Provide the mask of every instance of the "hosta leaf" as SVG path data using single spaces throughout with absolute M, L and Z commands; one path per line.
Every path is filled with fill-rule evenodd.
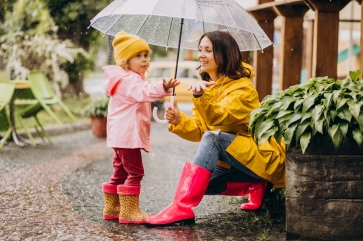
M 276 131 L 274 136 L 276 140 L 279 144 L 281 144 L 282 134 L 282 132 L 280 128 L 279 127 L 277 131 Z
M 336 110 L 338 110 L 342 107 L 344 106 L 344 105 L 347 101 L 347 99 L 343 98 L 339 98 L 337 104 Z
M 294 133 L 298 124 L 296 123 L 294 124 L 293 124 L 287 128 L 283 135 L 284 136 L 284 140 L 286 145 L 286 149 L 288 149 L 288 146 L 289 148 L 291 142 L 294 135 Z
M 353 117 L 357 120 L 359 119 L 359 116 L 361 108 L 362 103 L 348 102 L 349 108 L 350 111 Z
M 294 104 L 294 110 L 295 112 L 299 111 L 301 107 L 303 102 L 304 102 L 304 99 L 301 99 L 297 100 Z
M 288 96 L 287 96 L 280 100 L 282 103 L 282 104 L 280 109 L 284 111 L 285 110 L 287 110 L 291 103 L 294 102 L 294 98 L 292 98 Z
M 308 126 L 310 126 L 310 121 L 308 120 L 302 123 L 297 127 L 295 135 L 296 135 L 296 141 L 297 143 L 300 137 L 305 131 Z
M 283 123 L 287 124 L 287 123 L 291 118 L 293 115 L 293 113 L 292 113 L 288 115 L 286 115 L 284 116 L 278 119 L 277 119 L 280 125 L 283 125 Z
M 329 128 L 328 132 L 331 138 L 335 148 L 338 148 L 342 139 L 342 133 L 339 127 L 339 124 L 336 124 Z
M 292 116 L 288 122 L 287 121 L 287 126 L 288 126 L 293 123 L 301 119 L 302 115 L 301 113 L 297 113 L 293 115 Z
M 274 126 L 274 121 L 272 120 L 268 121 L 266 121 L 262 122 L 258 129 L 256 131 L 257 137 L 261 143 L 261 139 L 262 135 Z
M 310 112 L 307 112 L 303 114 L 301 119 L 301 123 L 305 121 L 306 119 L 310 119 L 312 116 L 312 111 L 308 111 Z
M 271 108 L 266 114 L 266 118 L 269 118 L 267 117 L 271 116 L 272 113 L 278 112 L 281 105 L 281 102 L 278 102 L 274 104 Z
M 284 111 L 280 111 L 278 115 L 277 114 L 276 119 L 278 119 L 287 115 L 294 113 L 293 111 L 289 110 L 285 111 L 287 110 L 282 110 Z
M 358 120 L 359 126 L 361 131 L 363 131 L 363 114 L 362 112 L 359 116 Z
M 304 153 L 309 144 L 311 137 L 311 133 L 308 131 L 304 132 L 301 136 L 300 141 L 300 145 L 303 153 Z
M 316 96 L 314 96 L 316 95 L 312 96 L 306 99 L 303 104 L 302 113 L 303 114 L 308 110 L 309 110 L 312 105 L 313 107 L 313 105 L 315 102 Z
M 357 70 L 353 71 L 349 71 L 349 76 L 353 81 L 357 81 L 359 78 L 362 72 L 361 70 Z
M 337 111 L 333 110 L 331 110 L 329 111 L 330 115 L 330 119 L 334 122 L 334 120 L 337 114 Z
M 326 99 L 325 107 L 328 108 L 329 108 L 330 104 L 331 106 L 332 98 L 332 93 L 324 93 L 325 101 Z
M 347 120 L 349 123 L 351 120 L 352 116 L 351 112 L 350 112 L 348 107 L 342 107 L 344 108 L 340 108 L 338 111 L 337 116 L 342 119 L 345 120 Z
M 268 140 L 269 140 L 271 136 L 273 136 L 278 129 L 278 128 L 279 127 L 275 126 L 265 132 L 260 138 L 259 141 L 260 144 L 262 144 Z
M 339 90 L 335 90 L 334 92 L 333 90 L 333 95 L 332 100 L 333 100 L 336 105 L 338 100 L 338 99 L 341 93 L 341 91 Z
M 345 138 L 348 131 L 349 125 L 349 123 L 347 122 L 343 122 L 345 121 L 341 122 L 339 127 L 341 131 L 344 138 Z
M 312 115 L 313 113 L 313 119 L 315 122 L 320 119 L 324 109 L 324 105 L 320 104 L 318 105 L 316 105 L 313 110 Z
M 315 125 L 316 130 L 322 134 L 324 134 L 324 121 L 325 121 L 323 117 L 322 119 L 318 120 Z
M 362 132 L 358 129 L 353 129 L 352 134 L 353 134 L 353 138 L 354 138 L 358 145 L 359 146 L 361 146 L 363 140 L 363 136 Z

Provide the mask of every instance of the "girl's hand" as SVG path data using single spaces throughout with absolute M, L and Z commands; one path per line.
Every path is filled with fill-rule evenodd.
M 194 95 L 195 94 L 198 95 L 202 95 L 207 86 L 210 86 L 215 84 L 215 81 L 197 81 L 197 82 L 190 84 L 189 84 L 187 89 L 192 91 Z
M 168 120 L 170 125 L 171 124 L 176 125 L 180 123 L 181 120 L 180 113 L 177 102 L 178 101 L 174 100 L 174 108 L 169 104 L 168 103 L 167 108 L 164 115 L 164 119 Z
M 176 79 L 172 79 L 172 78 L 168 80 L 164 79 L 163 80 L 162 78 L 163 82 L 164 89 L 168 91 L 169 89 L 174 87 L 180 84 L 180 82 Z

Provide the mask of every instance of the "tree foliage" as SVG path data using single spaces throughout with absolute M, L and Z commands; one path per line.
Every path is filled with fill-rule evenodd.
M 70 40 L 60 40 L 57 35 L 58 28 L 51 17 L 48 10 L 40 0 L 19 0 L 14 3 L 13 8 L 5 11 L 5 15 L 4 22 L 0 23 L 0 30 L 2 34 L 0 37 L 0 53 L 4 58 L 9 70 L 13 71 L 13 77 L 19 79 L 26 79 L 29 70 L 38 69 L 44 71 L 51 80 L 53 80 L 56 92 L 60 87 L 64 87 L 68 82 L 68 76 L 61 65 L 67 62 L 73 62 L 78 53 L 87 56 L 87 54 L 83 49 L 74 47 Z

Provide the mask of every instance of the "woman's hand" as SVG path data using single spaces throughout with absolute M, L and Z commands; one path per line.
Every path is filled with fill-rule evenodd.
M 190 84 L 189 84 L 187 89 L 192 91 L 194 95 L 202 95 L 207 86 L 210 86 L 215 84 L 215 81 L 197 81 L 197 82 Z
M 181 120 L 180 113 L 177 102 L 178 101 L 174 100 L 174 108 L 169 104 L 168 103 L 167 108 L 164 115 L 164 119 L 168 120 L 170 125 L 171 124 L 176 125 L 180 123 Z
M 163 85 L 165 90 L 168 91 L 169 89 L 174 87 L 180 84 L 180 82 L 176 79 L 172 79 L 172 78 L 168 80 L 164 79 L 162 79 L 163 81 Z

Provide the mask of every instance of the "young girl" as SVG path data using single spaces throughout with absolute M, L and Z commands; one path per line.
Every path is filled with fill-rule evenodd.
M 113 164 L 113 174 L 108 182 L 102 184 L 102 188 L 104 195 L 105 204 L 103 213 L 104 219 L 119 219 L 119 223 L 141 224 L 145 222 L 146 214 L 140 211 L 139 206 L 140 183 L 144 175 L 144 171 L 142 162 L 141 151 L 151 152 L 150 139 L 149 141 L 150 132 L 151 102 L 172 94 L 169 89 L 178 85 L 179 81 L 173 79 L 156 82 L 151 84 L 145 78 L 145 73 L 149 66 L 149 59 L 150 49 L 145 40 L 125 32 L 120 32 L 114 37 L 113 45 L 116 65 L 106 66 L 103 68 L 106 78 L 104 85 L 107 94 L 111 98 L 108 106 L 107 127 L 107 147 L 111 147 L 114 151 Z

